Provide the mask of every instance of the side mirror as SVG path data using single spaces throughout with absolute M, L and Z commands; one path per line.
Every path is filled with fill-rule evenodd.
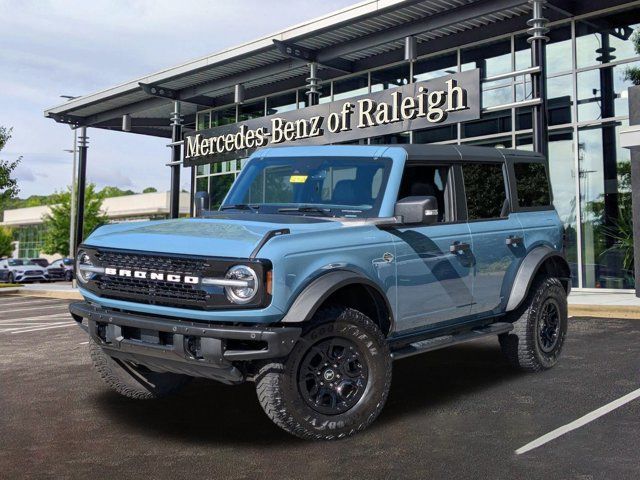
M 410 196 L 399 200 L 395 205 L 395 216 L 401 217 L 404 224 L 414 224 L 431 225 L 437 222 L 438 216 L 438 210 L 437 199 L 432 196 Z
M 199 191 L 194 194 L 195 212 L 195 217 L 202 217 L 204 210 L 208 209 L 209 203 L 209 194 L 205 191 Z

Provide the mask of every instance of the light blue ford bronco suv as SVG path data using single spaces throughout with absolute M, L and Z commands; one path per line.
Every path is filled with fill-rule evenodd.
M 567 296 L 571 287 L 570 270 L 563 253 L 563 226 L 553 206 L 546 159 L 531 152 L 464 146 L 420 145 L 318 146 L 269 148 L 254 152 L 217 211 L 208 210 L 206 194 L 196 194 L 196 218 L 101 226 L 77 250 L 76 276 L 85 301 L 71 304 L 71 315 L 89 332 L 92 362 L 106 383 L 120 394 L 137 399 L 151 399 L 174 393 L 195 376 L 233 384 L 254 380 L 260 405 L 276 425 L 301 438 L 336 439 L 354 434 L 370 425 L 382 410 L 391 385 L 393 360 L 496 334 L 507 360 L 521 370 L 538 371 L 553 367 L 558 360 L 567 332 Z

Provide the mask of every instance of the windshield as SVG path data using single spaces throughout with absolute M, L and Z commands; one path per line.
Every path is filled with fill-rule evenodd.
M 7 261 L 9 266 L 17 266 L 30 265 L 34 265 L 34 263 L 29 260 L 17 259 L 8 259 Z
M 255 211 L 259 213 L 280 213 L 304 215 L 346 217 L 374 217 L 378 215 L 391 165 L 391 159 L 354 158 L 346 157 L 310 157 L 300 158 L 267 158 L 252 162 L 245 168 L 233 186 L 221 209 L 238 209 Z

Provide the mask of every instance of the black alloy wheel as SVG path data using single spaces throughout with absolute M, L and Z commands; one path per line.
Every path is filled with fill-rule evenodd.
M 354 406 L 362 398 L 368 382 L 368 370 L 362 353 L 355 343 L 345 338 L 333 337 L 319 342 L 311 346 L 301 361 L 298 373 L 298 384 L 302 398 L 316 412 L 326 415 L 334 415 L 346 412 Z

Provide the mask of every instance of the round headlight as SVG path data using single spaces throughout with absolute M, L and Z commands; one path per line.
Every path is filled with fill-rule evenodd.
M 75 269 L 76 277 L 81 283 L 85 284 L 92 278 L 93 272 L 86 267 L 93 267 L 94 265 L 89 255 L 84 251 L 81 250 L 77 252 L 76 261 L 76 267 Z
M 228 298 L 234 303 L 243 304 L 250 302 L 256 295 L 259 287 L 259 283 L 257 275 L 253 269 L 247 266 L 242 265 L 238 265 L 229 269 L 225 276 L 226 279 L 232 281 L 237 282 L 237 285 L 229 285 L 225 287 L 225 291 Z

